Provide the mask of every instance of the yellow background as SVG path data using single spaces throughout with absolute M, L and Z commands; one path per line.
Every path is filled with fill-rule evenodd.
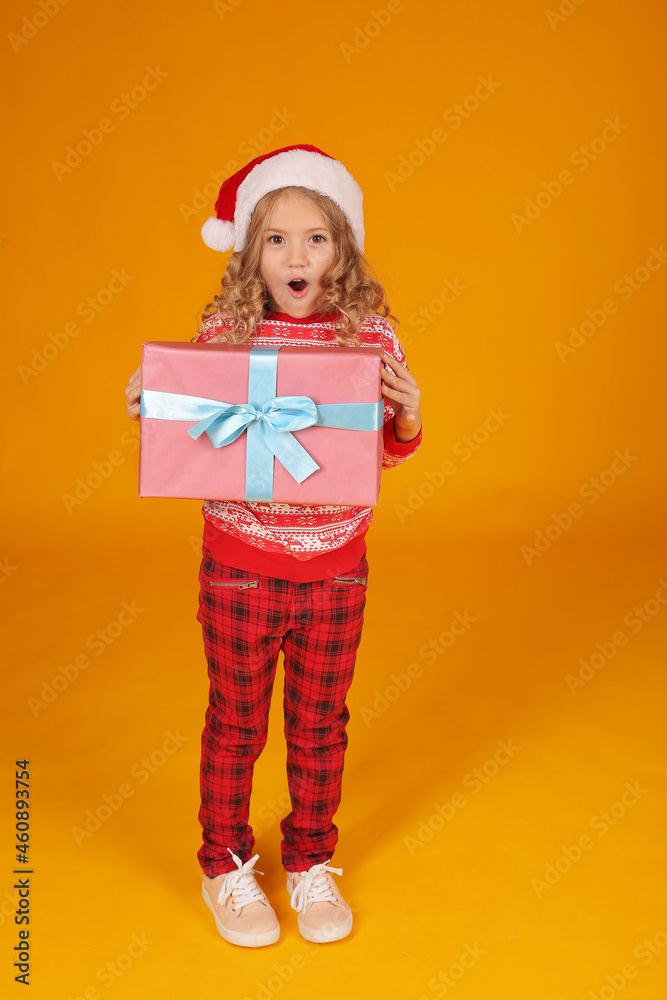
M 445 5 L 425 0 L 295 6 L 257 0 L 179 5 L 37 1 L 5 5 L 3 19 L 4 157 L 0 251 L 5 279 L 2 592 L 8 636 L 2 718 L 0 977 L 19 996 L 13 977 L 13 761 L 31 758 L 33 998 L 117 997 L 354 997 L 549 1000 L 616 996 L 657 1000 L 666 984 L 664 696 L 665 600 L 664 325 L 665 269 L 640 270 L 667 237 L 664 178 L 664 9 L 657 2 L 570 2 L 479 2 Z M 314 950 L 298 934 L 281 875 L 278 823 L 287 806 L 278 674 L 268 745 L 257 766 L 251 815 L 263 879 L 284 929 L 279 944 L 254 952 L 222 941 L 199 895 L 198 744 L 208 690 L 196 609 L 200 503 L 137 498 L 137 427 L 126 418 L 123 389 L 146 340 L 188 340 L 197 314 L 218 289 L 226 258 L 209 250 L 198 235 L 224 176 L 261 152 L 306 141 L 345 162 L 364 190 L 366 253 L 385 285 L 410 366 L 423 392 L 424 442 L 410 462 L 384 474 L 379 507 L 368 538 L 370 571 L 366 624 L 349 703 L 352 716 L 335 864 L 356 920 L 351 938 Z M 77 843 L 76 829 L 125 783 L 132 792 L 92 836 Z M 556 348 L 610 299 L 617 308 L 563 361 Z M 63 171 L 65 156 L 104 119 L 111 123 L 77 165 Z M 45 687 L 85 655 L 90 663 L 40 709 Z M 108 472 L 79 504 L 67 500 L 97 466 Z M 87 641 L 110 624 L 117 635 L 101 653 Z M 448 647 L 456 613 L 476 620 Z M 492 763 L 500 742 L 520 748 L 502 765 Z M 113 271 L 126 274 L 126 286 L 105 300 Z M 141 610 L 118 633 L 122 602 Z M 597 653 L 585 683 L 567 682 Z M 161 751 L 167 733 L 180 734 L 176 753 Z M 439 296 L 448 281 L 463 291 L 448 303 Z M 475 88 L 491 76 L 494 91 L 475 101 Z M 498 409 L 508 416 L 492 431 L 483 424 Z M 542 191 L 532 222 L 516 223 Z M 146 947 L 127 964 L 132 934 Z

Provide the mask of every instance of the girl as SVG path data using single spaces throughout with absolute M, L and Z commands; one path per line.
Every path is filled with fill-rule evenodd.
M 339 833 L 332 819 L 339 805 L 349 716 L 346 701 L 362 631 L 368 573 L 365 538 L 374 510 L 360 507 L 209 500 L 202 506 L 205 520 L 198 619 L 202 626 L 211 692 L 202 739 L 200 820 L 204 839 L 198 857 L 204 874 L 202 892 L 222 937 L 234 944 L 253 947 L 271 944 L 280 936 L 276 915 L 255 877 L 254 835 L 248 821 L 253 768 L 267 740 L 269 708 L 279 650 L 284 652 L 284 713 L 291 812 L 281 821 L 281 854 L 292 908 L 298 911 L 298 928 L 306 940 L 321 943 L 339 940 L 351 932 L 352 914 L 332 876 L 343 871 L 329 866 Z M 394 332 L 384 289 L 371 276 L 363 252 L 362 191 L 343 165 L 312 145 L 293 145 L 256 158 L 222 184 L 214 216 L 203 225 L 202 236 L 207 246 L 222 252 L 234 248 L 222 280 L 222 293 L 203 310 L 198 342 L 266 345 L 383 346 L 382 392 L 385 398 L 383 469 L 400 464 L 414 453 L 421 440 L 420 392 Z M 140 367 L 130 378 L 126 393 L 129 417 L 139 419 Z

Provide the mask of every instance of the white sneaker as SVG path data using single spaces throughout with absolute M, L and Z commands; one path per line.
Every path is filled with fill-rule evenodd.
M 213 878 L 204 876 L 202 890 L 204 900 L 213 914 L 217 928 L 222 937 L 230 943 L 248 947 L 260 947 L 274 943 L 279 940 L 280 928 L 276 915 L 266 896 L 257 883 L 253 869 L 259 853 L 245 863 L 227 847 L 238 868 Z
M 313 865 L 309 870 L 298 873 L 287 872 L 287 890 L 290 895 L 292 908 L 299 912 L 298 923 L 299 931 L 306 940 L 317 943 L 325 943 L 341 939 L 351 932 L 353 920 L 352 911 L 341 894 L 330 873 L 343 874 L 342 869 L 329 867 L 327 862 Z

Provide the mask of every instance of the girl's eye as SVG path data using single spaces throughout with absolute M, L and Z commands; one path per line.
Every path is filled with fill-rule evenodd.
M 271 243 L 275 245 L 274 241 L 282 241 L 283 237 L 277 234 L 272 234 L 267 238 L 267 242 Z M 314 234 L 311 239 L 315 240 L 319 243 L 322 242 L 326 242 L 326 237 L 321 234 Z

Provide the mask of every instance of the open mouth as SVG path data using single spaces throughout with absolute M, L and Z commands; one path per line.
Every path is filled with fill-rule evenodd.
M 308 282 L 304 279 L 294 279 L 287 283 L 295 297 L 300 297 L 304 295 L 308 287 Z

